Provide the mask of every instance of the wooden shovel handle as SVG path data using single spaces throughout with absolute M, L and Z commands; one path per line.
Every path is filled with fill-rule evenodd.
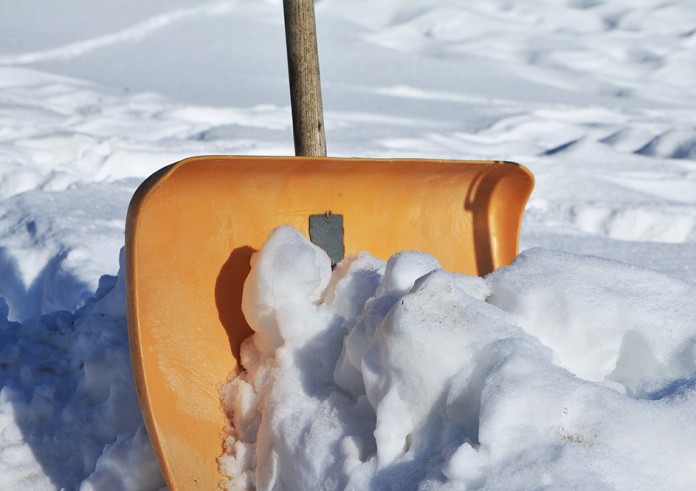
M 326 150 L 317 42 L 313 0 L 283 0 L 291 101 L 295 152 L 296 156 L 326 156 Z

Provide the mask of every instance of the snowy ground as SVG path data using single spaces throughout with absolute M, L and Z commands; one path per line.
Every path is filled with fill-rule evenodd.
M 127 204 L 138 183 L 157 168 L 192 154 L 292 154 L 292 141 L 280 0 L 163 0 L 107 2 L 80 0 L 0 0 L 0 265 L 0 379 L 0 489 L 157 489 L 163 485 L 149 450 L 131 380 L 124 314 L 123 279 L 117 278 Z M 518 161 L 531 169 L 538 180 L 522 229 L 522 250 L 540 247 L 554 252 L 532 252 L 536 273 L 555 276 L 560 251 L 605 257 L 660 273 L 658 285 L 642 302 L 658 296 L 678 315 L 686 339 L 696 336 L 692 305 L 696 270 L 696 32 L 696 7 L 691 0 L 586 0 L 480 1 L 320 0 L 316 1 L 328 150 L 334 156 L 489 158 Z M 606 273 L 627 277 L 617 265 L 590 271 L 597 263 L 568 256 L 569 270 L 590 284 Z M 667 366 L 660 376 L 684 381 L 676 391 L 693 401 L 694 373 Z M 567 308 L 558 323 L 593 324 L 585 309 Z M 565 366 L 583 380 L 602 378 Z M 527 320 L 529 333 L 540 321 Z M 554 344 L 537 332 L 542 343 Z

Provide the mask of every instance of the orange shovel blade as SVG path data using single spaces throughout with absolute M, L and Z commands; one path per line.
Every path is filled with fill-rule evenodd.
M 241 296 L 252 253 L 260 248 L 272 229 L 283 224 L 290 224 L 308 236 L 309 216 L 330 213 L 343 216 L 343 238 L 346 255 L 365 250 L 383 259 L 400 250 L 420 250 L 434 255 L 447 270 L 481 276 L 512 261 L 517 253 L 521 217 L 534 183 L 529 170 L 513 163 L 428 160 L 354 159 L 289 157 L 209 157 L 190 158 L 159 171 L 143 183 L 131 200 L 126 229 L 126 245 L 129 334 L 135 381 L 150 439 L 170 490 L 216 489 L 221 479 L 216 460 L 223 452 L 223 433 L 228 421 L 221 407 L 219 389 L 236 367 L 240 344 L 251 332 L 241 312 Z

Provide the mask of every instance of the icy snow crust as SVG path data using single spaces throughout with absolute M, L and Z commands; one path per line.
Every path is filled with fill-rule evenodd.
M 227 489 L 501 489 L 558 488 L 609 489 L 648 489 L 658 484 L 666 489 L 686 489 L 696 480 L 696 321 L 696 303 L 683 301 L 696 298 L 695 287 L 662 275 L 602 259 L 536 249 L 523 253 L 513 265 L 481 278 L 443 272 L 435 258 L 418 252 L 399 252 L 385 263 L 365 253 L 345 259 L 332 274 L 328 256 L 289 226 L 274 230 L 262 250 L 254 256 L 243 294 L 243 311 L 255 334 L 242 345 L 243 372 L 224 388 L 224 401 L 234 424 L 221 465 L 231 478 Z
M 328 149 L 333 156 L 501 159 L 521 162 L 533 171 L 537 183 L 522 226 L 521 250 L 530 250 L 498 280 L 490 276 L 488 302 L 514 313 L 515 323 L 553 352 L 553 363 L 585 381 L 608 383 L 617 404 L 580 398 L 590 423 L 601 406 L 608 412 L 596 426 L 620 448 L 593 462 L 607 474 L 625 475 L 625 456 L 649 455 L 656 463 L 688 439 L 693 420 L 668 428 L 661 412 L 642 411 L 640 423 L 651 440 L 635 434 L 636 408 L 673 406 L 690 391 L 689 354 L 667 342 L 663 332 L 693 328 L 693 290 L 679 281 L 696 282 L 696 4 L 691 0 L 484 0 L 316 0 L 316 7 Z M 122 280 L 117 280 L 127 204 L 138 184 L 158 168 L 194 154 L 291 155 L 293 151 L 281 0 L 24 0 L 0 0 L 0 299 L 0 444 L 0 491 L 40 491 L 65 489 L 154 490 L 162 486 L 137 404 L 129 362 Z M 527 448 L 495 476 L 526 476 L 533 457 L 538 475 L 564 461 L 541 440 L 516 440 L 504 452 Z M 348 275 L 362 297 L 321 295 L 319 302 L 342 318 L 357 318 L 380 274 Z M 603 446 L 589 444 L 591 431 L 564 426 L 567 446 L 592 453 Z M 649 489 L 690 476 L 689 464 Z M 528 401 L 532 416 L 552 405 L 542 397 Z M 348 369 L 342 381 L 350 394 L 362 387 Z M 588 258 L 587 254 L 614 259 L 637 267 Z M 565 487 L 582 488 L 590 473 Z M 500 387 L 512 398 L 516 385 Z M 624 323 L 641 327 L 624 334 Z

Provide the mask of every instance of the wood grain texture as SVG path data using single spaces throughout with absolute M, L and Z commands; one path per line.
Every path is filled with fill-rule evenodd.
M 283 0 L 286 37 L 295 151 L 296 156 L 326 156 L 326 149 L 320 79 L 320 75 L 313 0 Z

